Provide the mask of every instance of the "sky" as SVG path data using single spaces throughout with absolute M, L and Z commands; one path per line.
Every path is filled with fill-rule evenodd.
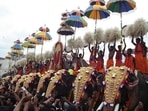
M 37 31 L 40 27 L 46 25 L 50 30 L 50 35 L 52 36 L 52 40 L 51 40 L 45 43 L 43 47 L 43 51 L 50 51 L 55 43 L 59 40 L 59 36 L 57 33 L 58 28 L 60 27 L 61 19 L 61 15 L 63 12 L 75 10 L 79 8 L 84 11 L 89 7 L 89 0 L 0 0 L 0 57 L 5 57 L 10 50 L 10 47 L 15 43 L 13 42 L 17 40 L 24 41 L 25 38 L 29 36 L 33 33 Z M 148 22 L 147 9 L 148 11 L 147 0 L 135 0 L 136 4 L 136 9 L 132 11 L 129 13 L 123 13 L 122 21 L 123 25 L 126 25 L 134 23 L 134 21 L 140 18 L 144 18 Z M 120 15 L 118 14 L 110 13 L 110 17 L 106 19 L 100 20 L 97 21 L 97 28 L 101 28 L 105 30 L 112 27 L 120 27 Z M 95 23 L 95 21 L 86 17 L 84 17 L 88 24 L 89 25 L 85 28 L 77 28 L 76 32 L 75 37 L 83 37 L 86 32 L 94 31 Z M 64 36 L 62 37 L 61 35 L 61 40 L 64 40 Z M 106 4 L 108 0 L 105 0 Z M 41 49 L 37 49 L 38 52 Z M 148 39 L 146 39 L 146 43 L 147 41 Z

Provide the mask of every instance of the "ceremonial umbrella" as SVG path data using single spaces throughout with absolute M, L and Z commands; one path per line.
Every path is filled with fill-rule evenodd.
M 51 40 L 52 38 L 48 32 L 49 32 L 49 27 L 48 29 L 45 25 L 42 30 L 42 31 L 37 32 L 35 35 L 36 39 L 42 41 L 43 42 L 41 50 L 41 60 L 42 58 L 42 54 L 44 41 Z M 40 31 L 40 28 L 39 29 Z
M 19 39 L 15 41 L 14 42 L 14 43 L 21 44 L 22 43 Z
M 13 50 L 11 51 L 13 54 L 20 55 L 20 56 L 24 54 L 23 53 L 22 50 L 11 49 Z
M 10 48 L 17 50 L 23 50 L 23 48 L 21 44 L 17 43 L 15 44 Z
M 40 31 L 36 33 L 35 37 L 39 40 L 51 40 L 52 39 L 49 33 L 45 31 Z
M 84 15 L 87 16 L 87 17 L 95 20 L 95 35 L 96 33 L 97 20 L 99 20 L 107 18 L 111 15 L 110 14 L 106 7 L 98 4 L 94 4 L 96 5 L 90 5 L 85 11 Z
M 15 56 L 16 57 L 18 58 L 23 55 L 23 51 L 22 53 L 23 48 L 21 44 L 20 43 L 16 43 L 11 47 L 12 51 L 11 51 Z
M 61 20 L 66 20 L 70 15 L 70 11 L 69 13 L 66 9 L 66 12 L 62 13 L 61 16 L 62 16 Z
M 81 15 L 81 14 L 80 10 L 76 10 L 78 11 L 74 14 L 72 11 L 73 15 L 70 15 L 65 21 L 66 24 L 75 28 L 75 31 L 74 31 L 76 34 L 76 28 L 82 28 L 87 26 L 87 22 L 85 20 Z M 74 37 L 75 39 L 75 34 Z
M 11 59 L 13 57 L 9 54 L 7 54 L 5 58 L 7 59 Z
M 15 61 L 18 59 L 20 59 L 21 56 L 23 56 L 23 51 L 21 50 L 16 49 L 12 49 L 11 51 L 11 55 Z
M 29 37 L 27 41 L 32 44 L 39 45 L 43 44 L 43 42 L 39 40 L 32 36 L 30 37 Z
M 65 49 L 66 47 L 66 40 L 67 42 L 66 37 L 69 35 L 73 35 L 74 34 L 74 30 L 73 29 L 71 26 L 64 24 L 66 23 L 61 23 L 61 27 L 57 30 L 57 33 L 61 35 L 65 35 Z
M 79 8 L 76 10 L 72 10 L 70 13 L 70 15 L 80 15 L 81 17 L 84 16 L 84 11 Z
M 30 43 L 29 41 L 26 41 L 22 43 L 22 47 L 27 48 L 35 48 L 35 45 Z
M 121 14 L 120 15 L 121 29 L 122 29 L 122 13 L 131 11 L 132 10 L 136 8 L 136 3 L 132 0 L 110 0 L 108 1 L 106 6 L 108 10 L 112 11 L 113 12 Z M 121 36 L 122 34 L 122 30 L 121 31 Z
M 26 38 L 26 39 L 30 44 L 34 44 L 35 45 L 34 52 L 34 58 L 35 60 L 35 55 L 36 51 L 35 53 L 36 49 L 36 45 L 42 45 L 43 43 L 43 41 L 36 39 L 34 36 L 35 33 L 33 33 L 32 36 Z
M 32 44 L 28 41 L 26 41 L 22 43 L 22 47 L 27 48 L 27 54 L 25 55 L 28 55 L 28 52 L 29 48 L 35 48 L 36 47 L 35 44 Z
M 18 56 L 18 55 L 14 53 L 11 51 L 12 52 L 8 52 L 8 56 L 9 54 L 10 56 L 12 57 L 8 59 L 16 60 Z M 6 58 L 7 58 L 7 57 L 6 56 Z
M 44 26 L 45 27 L 41 27 L 40 26 L 39 31 L 44 31 L 49 32 L 50 31 L 48 27 Z
M 90 0 L 89 4 L 90 2 L 90 5 L 97 5 L 95 4 L 105 5 L 105 1 L 103 0 Z

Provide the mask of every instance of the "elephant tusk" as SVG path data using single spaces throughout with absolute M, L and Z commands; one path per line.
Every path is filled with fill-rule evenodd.
M 116 104 L 114 111 L 118 111 L 119 109 L 119 104 L 120 103 Z
M 103 107 L 104 106 L 104 102 L 101 102 L 101 103 L 97 109 L 96 111 L 100 111 Z

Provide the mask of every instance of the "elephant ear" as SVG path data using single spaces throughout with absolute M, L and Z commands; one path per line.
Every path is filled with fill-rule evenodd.
M 51 78 L 46 91 L 45 97 L 48 98 L 51 94 L 53 90 L 56 86 L 56 83 L 62 78 L 62 74 L 66 71 L 63 69 L 60 70 L 56 72 L 55 73 L 53 77 L 51 77 Z
M 106 75 L 105 76 L 105 81 L 106 87 L 104 93 L 104 98 L 105 102 L 110 104 L 114 104 L 115 99 L 118 99 L 119 93 L 119 89 L 121 85 L 126 80 L 128 75 L 127 70 L 128 68 L 124 66 L 120 66 L 122 67 L 110 67 L 108 70 Z
M 93 71 L 93 68 L 91 67 L 81 67 L 77 76 L 75 79 L 74 84 L 75 85 L 74 88 L 74 100 L 75 102 L 79 102 L 81 97 L 82 97 L 83 93 L 84 93 L 84 89 L 85 85 L 90 78 L 91 75 Z
M 40 77 L 37 88 L 37 91 L 38 93 L 43 86 L 43 84 L 46 78 L 50 78 L 52 73 L 55 71 L 53 70 L 48 70 L 47 72 Z

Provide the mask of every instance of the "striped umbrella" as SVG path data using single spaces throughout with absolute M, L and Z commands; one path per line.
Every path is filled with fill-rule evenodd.
M 119 13 L 120 15 L 120 24 L 121 36 L 123 36 L 122 33 L 122 13 L 128 12 L 136 8 L 136 2 L 135 2 L 132 0 L 109 0 L 107 3 L 107 9 L 115 13 Z M 121 46 L 122 44 L 122 37 L 120 43 L 121 41 Z
M 132 0 L 110 0 L 108 1 L 106 6 L 108 10 L 112 11 L 114 13 L 119 13 L 120 15 L 120 17 L 121 21 L 120 19 L 121 25 L 121 30 L 122 28 L 122 13 L 128 12 L 136 8 L 136 2 L 135 2 Z M 122 29 L 121 31 L 121 36 L 122 34 Z
M 95 20 L 95 35 L 96 33 L 97 20 L 99 20 L 107 18 L 111 15 L 110 14 L 106 7 L 98 4 L 94 4 L 96 5 L 90 5 L 86 10 L 84 14 L 86 15 L 84 16 L 88 16 L 87 17 Z
M 76 34 L 76 28 L 80 28 L 87 27 L 87 23 L 84 18 L 83 18 L 81 14 L 82 14 L 82 11 L 78 10 L 76 11 L 78 12 L 73 13 L 75 12 L 71 12 L 74 14 L 72 15 L 70 15 L 65 21 L 66 24 L 75 28 L 75 32 Z M 75 39 L 75 34 L 74 36 Z
M 17 50 L 23 50 L 23 48 L 21 44 L 17 43 L 15 44 L 10 48 Z
M 30 47 L 30 49 L 33 48 L 35 49 L 35 46 L 36 48 L 35 44 L 32 44 L 28 41 L 26 41 L 22 43 L 22 47 L 27 48 L 27 54 L 25 55 L 28 55 L 28 51 Z M 27 59 L 28 61 L 28 56 Z
M 57 33 L 61 35 L 65 35 L 65 48 L 66 46 L 66 40 L 67 42 L 66 37 L 69 35 L 73 35 L 74 33 L 74 31 L 72 27 L 68 25 L 67 25 L 64 23 L 62 23 L 61 26 L 57 31 Z
M 66 12 L 64 12 L 60 15 L 62 16 L 61 19 L 61 20 L 65 20 L 72 14 L 66 10 Z
M 36 45 L 42 45 L 43 43 L 43 41 L 41 40 L 39 40 L 34 37 L 35 35 L 35 33 L 33 33 L 32 36 L 25 38 L 25 41 L 27 41 L 31 44 L 35 45 L 34 50 L 34 59 L 35 61 L 36 49 Z
M 52 38 L 50 34 L 47 32 L 49 32 L 49 28 L 45 26 L 44 27 L 40 28 L 42 27 L 39 28 L 39 33 L 38 31 L 35 35 L 35 37 L 37 40 L 41 40 L 43 43 L 41 49 L 41 60 L 42 58 L 43 47 L 44 41 L 51 40 Z

